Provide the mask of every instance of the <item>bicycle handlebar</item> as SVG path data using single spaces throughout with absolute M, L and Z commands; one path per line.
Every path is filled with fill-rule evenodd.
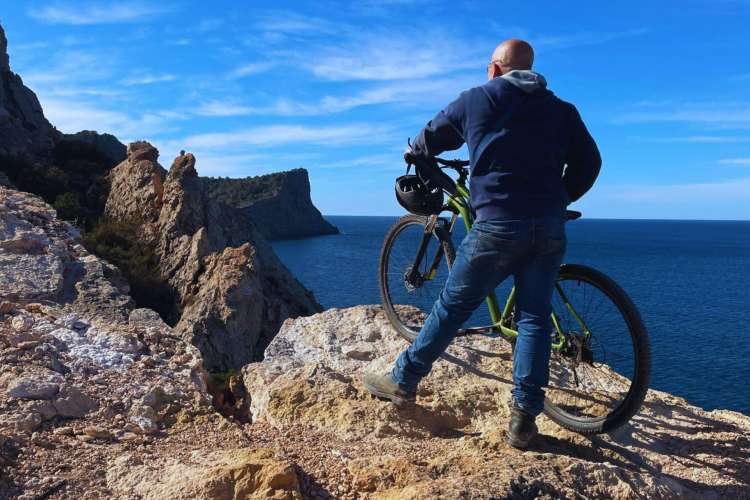
M 470 162 L 467 160 L 463 160 L 459 159 L 449 160 L 437 157 L 434 157 L 435 161 L 439 164 L 443 165 L 447 167 L 458 168 L 466 167 L 470 165 Z
M 452 160 L 444 159 L 439 157 L 433 156 L 423 156 L 422 159 L 429 159 L 433 160 L 438 164 L 444 167 L 448 167 L 456 169 L 461 169 L 465 167 L 469 166 L 470 162 L 466 160 L 456 159 Z M 404 155 L 404 159 L 407 164 L 413 164 L 419 161 L 420 157 L 410 152 L 406 152 Z

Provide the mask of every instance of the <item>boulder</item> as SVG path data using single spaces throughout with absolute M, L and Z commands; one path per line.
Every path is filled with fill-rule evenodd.
M 107 483 L 116 495 L 148 499 L 233 500 L 270 498 L 294 500 L 302 498 L 298 477 L 292 464 L 277 457 L 272 450 L 240 448 L 234 450 L 214 452 L 195 451 L 188 461 L 171 460 L 165 463 L 144 462 L 130 455 L 124 455 L 114 460 L 107 469 Z
M 91 411 L 97 408 L 97 402 L 74 386 L 64 385 L 61 389 L 52 403 L 58 415 L 67 418 L 79 418 L 83 417 Z
M 32 373 L 19 377 L 12 381 L 7 386 L 7 392 L 9 396 L 22 399 L 49 400 L 55 397 L 58 393 L 60 386 L 60 381 L 59 376 L 55 377 L 50 374 Z

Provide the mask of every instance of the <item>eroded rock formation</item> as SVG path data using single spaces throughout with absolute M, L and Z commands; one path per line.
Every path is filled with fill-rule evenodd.
M 298 169 L 255 177 L 236 179 L 225 179 L 209 178 L 205 179 L 211 198 L 240 209 L 249 214 L 262 234 L 268 239 L 283 239 L 332 234 L 338 234 L 338 229 L 323 218 L 320 212 L 311 201 L 308 173 L 305 169 Z
M 105 209 L 106 216 L 120 220 L 136 220 L 142 223 L 142 237 L 153 245 L 159 258 L 160 273 L 176 292 L 174 320 L 180 319 L 174 329 L 189 338 L 203 353 L 207 366 L 216 370 L 238 368 L 261 355 L 264 348 L 286 318 L 315 313 L 321 309 L 310 292 L 304 289 L 280 262 L 247 213 L 224 204 L 209 195 L 203 179 L 198 177 L 193 154 L 178 156 L 167 173 L 158 163 L 158 151 L 146 142 L 130 144 L 127 160 L 111 171 L 111 190 Z
M 263 362 L 249 365 L 242 371 L 255 423 L 268 423 L 283 435 L 303 428 L 310 456 L 335 456 L 316 467 L 346 479 L 346 489 L 368 498 L 737 498 L 750 496 L 750 417 L 730 411 L 705 411 L 666 393 L 650 390 L 643 410 L 627 425 L 613 434 L 589 438 L 564 430 L 543 416 L 538 422 L 542 436 L 535 447 L 523 453 L 505 444 L 512 363 L 510 348 L 500 340 L 481 337 L 457 339 L 420 388 L 417 404 L 402 409 L 369 396 L 358 381 L 363 370 L 386 370 L 406 344 L 391 328 L 380 307 L 360 306 L 287 321 L 267 349 Z

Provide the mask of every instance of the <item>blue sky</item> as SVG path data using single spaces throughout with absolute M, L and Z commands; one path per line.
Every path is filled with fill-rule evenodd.
M 145 138 L 159 147 L 166 167 L 181 148 L 196 153 L 200 175 L 247 176 L 303 166 L 310 171 L 314 201 L 325 214 L 398 214 L 402 211 L 393 198 L 393 179 L 403 171 L 402 155 L 406 140 L 464 88 L 482 84 L 486 77 L 486 64 L 495 45 L 507 37 L 527 38 L 537 49 L 535 69 L 544 74 L 555 94 L 576 104 L 601 148 L 605 163 L 597 186 L 577 207 L 590 217 L 725 219 L 750 219 L 750 8 L 747 0 L 635 2 L 458 2 L 422 0 L 395 0 L 260 2 L 142 0 L 134 1 L 4 1 L 0 19 L 8 34 L 12 67 L 38 95 L 50 120 L 64 132 L 92 129 L 116 134 L 123 142 Z

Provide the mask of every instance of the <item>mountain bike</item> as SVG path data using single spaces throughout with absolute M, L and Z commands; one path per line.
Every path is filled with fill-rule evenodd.
M 650 348 L 647 330 L 634 303 L 615 281 L 596 269 L 579 264 L 562 264 L 553 292 L 551 321 L 552 350 L 550 362 L 550 382 L 546 390 L 544 413 L 552 420 L 563 427 L 582 434 L 594 434 L 612 431 L 626 423 L 640 408 L 644 400 L 650 380 Z M 447 201 L 430 215 L 409 214 L 399 218 L 387 233 L 381 251 L 379 265 L 380 290 L 386 315 L 398 334 L 411 343 L 415 340 L 423 323 L 442 289 L 456 255 L 452 239 L 460 217 L 468 233 L 474 219 L 467 182 L 469 177 L 468 162 L 431 157 L 422 170 L 430 169 L 430 184 L 447 196 Z M 494 291 L 485 298 L 491 325 L 459 329 L 457 336 L 485 335 L 503 339 L 513 346 L 516 336 L 515 288 L 511 288 L 502 309 Z M 581 212 L 567 211 L 568 221 L 581 217 Z M 453 169 L 458 175 L 456 181 L 445 173 L 443 169 Z M 416 158 L 407 158 L 407 174 Z

